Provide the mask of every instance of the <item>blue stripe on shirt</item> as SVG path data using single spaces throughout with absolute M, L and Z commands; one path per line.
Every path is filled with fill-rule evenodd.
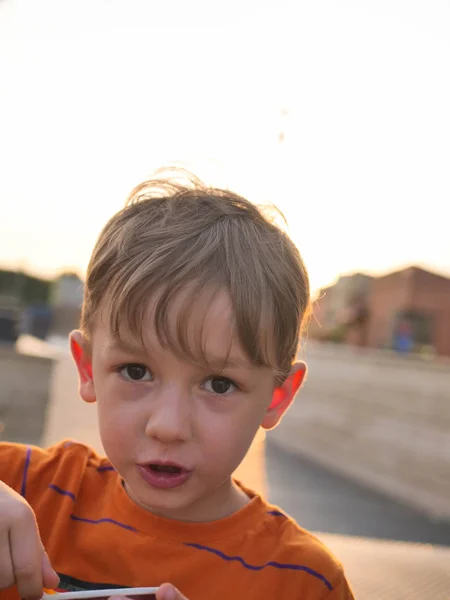
M 233 561 L 238 562 L 247 569 L 254 571 L 260 571 L 266 568 L 271 567 L 282 570 L 302 571 L 322 581 L 331 592 L 333 589 L 331 583 L 321 574 L 307 566 L 287 563 L 280 563 L 275 561 L 271 561 L 261 565 L 252 565 L 248 563 L 240 556 L 230 556 L 216 549 L 198 544 L 186 543 L 186 546 L 209 552 L 229 562 Z
M 74 501 L 76 500 L 75 496 L 72 492 L 65 490 L 54 484 L 50 484 L 49 487 L 51 489 L 62 495 L 68 496 L 69 497 Z
M 125 524 L 114 520 L 109 518 L 102 518 L 97 520 L 89 519 L 77 516 L 72 514 L 70 517 L 73 520 L 95 525 L 103 523 L 110 523 L 125 529 L 132 531 L 137 532 L 137 530 L 131 526 Z
M 30 463 L 31 457 L 31 447 L 28 447 L 27 449 L 24 467 L 22 478 L 21 490 L 21 494 L 25 499 L 26 494 L 26 490 L 28 471 Z

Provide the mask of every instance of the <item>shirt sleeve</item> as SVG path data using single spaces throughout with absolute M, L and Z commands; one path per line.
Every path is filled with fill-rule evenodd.
M 4 442 L 0 442 L 0 480 L 23 496 L 25 495 L 28 471 L 31 457 L 32 447 L 24 445 Z
M 65 466 L 61 462 L 68 442 L 62 442 L 47 449 L 35 446 L 3 442 L 0 446 L 0 480 L 20 494 L 29 501 L 49 485 L 56 471 Z

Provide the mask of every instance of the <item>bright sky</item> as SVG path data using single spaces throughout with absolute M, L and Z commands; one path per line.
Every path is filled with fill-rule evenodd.
M 257 201 L 273 201 L 286 213 L 294 239 L 310 271 L 313 288 L 328 284 L 340 273 L 361 270 L 378 273 L 407 264 L 418 264 L 450 274 L 450 3 L 446 0 L 280 0 L 246 1 L 174 0 L 170 2 L 139 0 L 0 0 L 0 264 L 51 276 L 67 268 L 84 272 L 95 239 L 106 220 L 122 205 L 129 190 L 156 167 L 174 160 L 187 162 L 214 184 L 227 185 Z M 281 126 L 287 131 L 283 148 L 277 141 Z M 290 109 L 287 117 L 280 116 L 283 108 Z

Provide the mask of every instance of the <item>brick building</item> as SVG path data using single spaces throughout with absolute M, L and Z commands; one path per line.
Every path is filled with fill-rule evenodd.
M 450 355 L 450 279 L 416 267 L 411 267 L 373 280 L 367 302 L 369 316 L 367 342 L 370 347 L 392 347 L 396 332 L 406 322 L 411 329 L 412 338 L 416 349 L 425 346 L 431 346 L 439 355 Z
M 359 273 L 339 278 L 336 284 L 320 291 L 319 296 L 313 307 L 314 316 L 309 329 L 309 334 L 311 338 L 339 341 L 354 345 L 391 349 L 398 346 L 399 334 L 406 331 L 409 341 L 408 350 L 419 351 L 425 347 L 431 349 L 438 354 L 450 356 L 450 279 L 417 267 L 410 267 L 375 279 Z

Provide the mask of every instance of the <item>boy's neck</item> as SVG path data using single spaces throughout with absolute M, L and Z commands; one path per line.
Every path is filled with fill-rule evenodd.
M 186 522 L 210 522 L 219 520 L 227 517 L 239 511 L 250 502 L 250 498 L 231 478 L 211 492 L 209 496 L 205 497 L 202 501 L 181 510 L 161 510 L 142 504 L 134 495 L 131 490 L 124 481 L 124 488 L 133 502 L 142 508 L 154 515 L 174 520 Z

